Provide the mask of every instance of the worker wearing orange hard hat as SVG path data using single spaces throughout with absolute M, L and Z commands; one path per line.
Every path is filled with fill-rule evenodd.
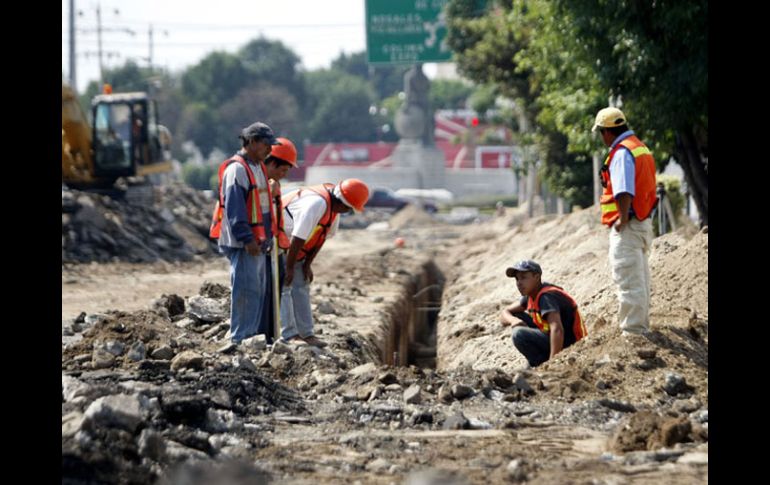
M 315 347 L 325 347 L 327 344 L 314 335 L 310 300 L 309 285 L 313 280 L 312 263 L 326 240 L 335 234 L 339 225 L 339 214 L 352 211 L 362 212 L 369 197 L 369 188 L 363 181 L 351 178 L 342 181 L 336 185 L 328 183 L 315 186 L 303 187 L 282 197 L 283 215 L 283 227 L 279 229 L 278 245 L 286 252 L 285 269 L 286 273 L 281 295 L 280 319 L 282 328 L 281 337 L 283 341 L 302 340 Z
M 287 176 L 290 169 L 297 166 L 297 151 L 293 142 L 286 137 L 277 137 L 278 145 L 274 145 L 264 162 L 268 172 L 271 176 L 269 180 L 270 191 L 273 198 L 273 217 L 276 222 L 276 230 L 277 246 L 281 246 L 281 238 L 285 238 L 285 233 L 279 229 L 283 226 L 283 212 L 281 202 L 281 187 L 279 181 Z M 280 269 L 281 264 L 275 251 L 265 255 L 266 261 L 265 269 L 267 286 L 264 300 L 263 309 L 258 328 L 258 334 L 264 334 L 268 343 L 273 343 L 274 339 L 279 337 L 280 329 L 278 310 L 280 306 L 280 281 L 283 277 L 283 273 Z

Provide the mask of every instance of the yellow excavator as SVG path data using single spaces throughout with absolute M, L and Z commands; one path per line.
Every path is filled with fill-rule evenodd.
M 109 85 L 105 85 L 105 93 L 95 96 L 91 104 L 93 125 L 90 124 L 72 88 L 62 82 L 62 182 L 73 188 L 86 189 L 112 186 L 118 178 L 140 177 L 172 171 L 170 151 L 171 135 L 168 129 L 158 123 L 156 103 L 145 92 L 112 93 Z

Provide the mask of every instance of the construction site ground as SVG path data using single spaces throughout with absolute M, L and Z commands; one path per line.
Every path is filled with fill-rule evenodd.
M 544 215 L 528 218 L 522 208 L 487 222 L 459 226 L 442 224 L 414 207 L 406 207 L 378 230 L 344 229 L 324 247 L 315 264 L 312 297 L 316 333 L 330 345 L 322 350 L 303 344 L 266 346 L 260 341 L 229 347 L 229 266 L 223 257 L 199 254 L 186 261 L 67 263 L 62 266 L 62 483 L 326 483 L 425 484 L 454 483 L 611 484 L 706 483 L 708 474 L 708 232 L 688 226 L 654 240 L 650 261 L 652 276 L 651 335 L 623 338 L 616 322 L 617 300 L 607 261 L 607 235 L 593 207 L 562 216 Z M 529 368 L 511 343 L 511 330 L 499 323 L 500 310 L 519 297 L 514 280 L 505 277 L 505 267 L 525 257 L 537 260 L 544 269 L 543 279 L 564 287 L 579 303 L 589 335 L 538 368 Z M 394 246 L 395 237 L 405 238 L 405 248 Z

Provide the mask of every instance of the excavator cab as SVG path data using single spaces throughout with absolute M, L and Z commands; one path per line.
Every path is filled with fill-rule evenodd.
M 149 99 L 145 93 L 100 94 L 92 100 L 94 176 L 101 179 L 116 179 L 120 177 L 141 176 L 170 171 L 171 165 L 163 129 L 157 122 L 157 109 L 154 101 Z

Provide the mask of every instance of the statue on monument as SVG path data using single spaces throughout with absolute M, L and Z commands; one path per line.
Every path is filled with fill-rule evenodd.
M 404 88 L 406 96 L 405 103 L 396 114 L 396 130 L 402 138 L 413 139 L 420 139 L 425 146 L 432 146 L 434 142 L 434 123 L 429 101 L 430 80 L 426 77 L 422 69 L 422 64 L 417 63 L 404 74 Z

